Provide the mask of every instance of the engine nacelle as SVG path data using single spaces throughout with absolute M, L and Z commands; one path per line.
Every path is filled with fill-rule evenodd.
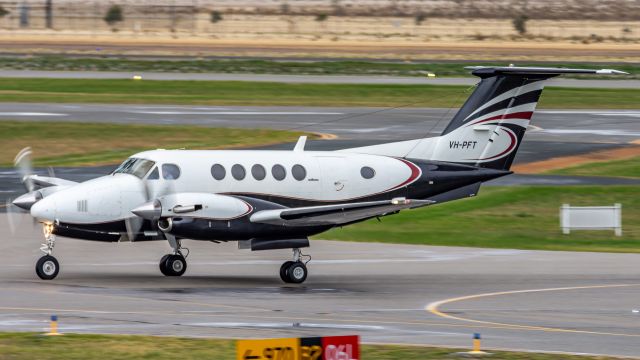
M 231 196 L 202 193 L 177 193 L 158 198 L 161 207 L 160 218 L 170 218 L 176 216 L 183 216 L 203 218 L 214 220 L 229 220 L 238 218 L 249 214 L 253 211 L 253 207 L 246 202 L 237 198 Z

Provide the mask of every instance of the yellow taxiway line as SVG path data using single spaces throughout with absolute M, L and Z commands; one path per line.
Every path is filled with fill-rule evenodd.
M 452 298 L 430 303 L 425 308 L 425 310 L 437 316 L 444 318 L 480 324 L 498 326 L 516 329 L 536 331 L 555 332 L 600 335 L 632 337 L 640 337 L 640 334 L 632 334 L 579 330 L 558 328 L 535 326 L 495 322 L 489 321 L 479 320 L 455 316 L 439 310 L 441 306 L 457 302 L 497 296 L 532 293 L 561 291 L 610 288 L 629 287 L 640 286 L 640 284 L 617 284 L 615 285 L 601 285 L 587 286 L 567 287 L 521 290 L 485 293 Z

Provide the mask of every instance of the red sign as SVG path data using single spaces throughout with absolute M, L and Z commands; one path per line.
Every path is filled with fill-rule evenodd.
M 323 360 L 356 360 L 360 359 L 359 352 L 359 336 L 332 336 L 330 337 L 322 337 Z

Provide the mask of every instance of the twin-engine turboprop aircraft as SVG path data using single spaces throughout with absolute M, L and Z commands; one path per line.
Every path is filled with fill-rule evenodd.
M 107 242 L 167 240 L 174 251 L 160 259 L 160 271 L 167 276 L 181 276 L 188 267 L 180 245 L 183 239 L 210 241 L 238 241 L 239 247 L 260 250 L 292 248 L 293 259 L 284 263 L 279 271 L 282 281 L 301 284 L 307 277 L 307 267 L 300 249 L 309 246 L 308 237 L 338 226 L 348 225 L 372 218 L 395 214 L 402 210 L 411 209 L 476 195 L 482 182 L 507 175 L 542 91 L 544 81 L 561 74 L 622 74 L 618 71 L 554 68 L 499 67 L 473 67 L 473 74 L 482 78 L 475 90 L 440 136 L 336 151 L 304 151 L 305 137 L 299 140 L 293 151 L 255 151 L 157 150 L 138 153 L 124 161 L 112 174 L 81 183 L 30 174 L 27 152 L 16 158 L 28 191 L 12 203 L 29 211 L 32 216 L 43 223 L 45 239 L 42 249 L 45 255 L 37 261 L 36 272 L 41 279 L 54 279 L 59 271 L 59 264 L 52 254 L 56 235 L 81 239 Z

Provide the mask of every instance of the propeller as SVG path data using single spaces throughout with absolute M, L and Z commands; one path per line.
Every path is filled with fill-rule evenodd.
M 7 219 L 8 226 L 11 234 L 15 236 L 17 226 L 19 225 L 19 221 L 21 221 L 21 219 L 16 219 L 14 211 L 14 206 L 12 203 L 11 199 L 7 199 L 6 201 L 5 208 Z
M 25 147 L 19 152 L 14 159 L 14 165 L 17 169 L 18 173 L 21 177 L 21 181 L 25 187 L 28 193 L 29 192 L 33 191 L 35 187 L 33 181 L 30 177 L 33 173 L 31 157 L 32 151 L 30 147 Z
M 20 177 L 20 181 L 28 192 L 14 199 L 7 199 L 5 205 L 5 210 L 8 226 L 11 234 L 14 235 L 21 224 L 23 219 L 23 214 L 36 202 L 42 198 L 42 193 L 35 191 L 35 185 L 31 177 L 33 173 L 31 157 L 32 152 L 30 147 L 25 147 L 17 154 L 14 160 L 14 165 Z M 32 226 L 36 225 L 35 219 L 32 219 Z
M 136 237 L 143 225 L 145 219 L 150 220 L 151 224 L 153 230 L 162 235 L 165 239 L 169 240 L 172 236 L 161 230 L 158 226 L 158 221 L 160 221 L 162 210 L 160 199 L 162 197 L 174 193 L 174 180 L 163 179 L 161 184 L 156 184 L 160 186 L 151 186 L 148 180 L 143 180 L 146 202 L 130 211 L 136 215 L 125 219 L 125 223 L 127 235 L 130 240 Z

